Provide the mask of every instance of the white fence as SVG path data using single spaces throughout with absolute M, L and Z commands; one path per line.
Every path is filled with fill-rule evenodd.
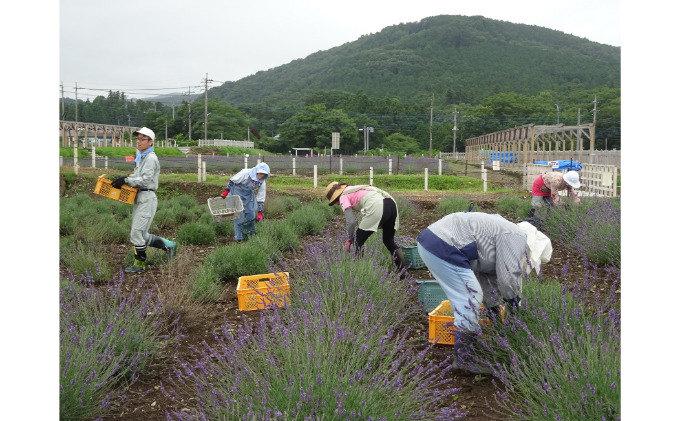
M 250 141 L 225 140 L 223 139 L 210 139 L 208 140 L 199 140 L 198 146 L 231 146 L 247 148 L 254 149 L 254 142 Z
M 604 165 L 582 164 L 582 169 L 579 173 L 579 177 L 582 185 L 579 189 L 579 192 L 584 193 L 589 196 L 593 196 L 616 197 L 619 193 L 617 187 L 617 167 L 613 165 Z M 541 174 L 553 171 L 550 165 L 529 164 L 525 164 L 523 180 L 523 188 L 531 192 L 533 181 Z

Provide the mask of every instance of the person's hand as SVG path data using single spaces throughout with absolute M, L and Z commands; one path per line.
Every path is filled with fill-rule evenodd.
M 229 190 L 226 189 L 219 195 L 223 198 L 227 198 L 225 197 L 229 194 Z
M 125 184 L 125 178 L 127 177 L 119 177 L 112 181 L 112 187 L 119 189 Z
M 262 212 L 258 212 L 256 218 L 256 222 L 262 221 L 263 219 L 263 214 Z
M 351 239 L 346 241 L 344 247 L 347 252 L 351 251 L 350 250 L 351 245 L 352 243 L 352 241 Z

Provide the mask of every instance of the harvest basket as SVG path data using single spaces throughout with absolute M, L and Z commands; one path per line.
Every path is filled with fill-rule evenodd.
M 417 246 L 405 247 L 407 246 L 402 246 L 401 248 L 404 256 L 405 262 L 407 268 L 416 269 L 420 269 L 426 266 L 424 262 L 420 256 L 418 251 Z
M 415 280 L 420 285 L 418 291 L 418 297 L 419 301 L 427 313 L 432 311 L 443 301 L 448 300 L 442 288 L 436 280 Z
M 207 203 L 214 222 L 223 222 L 238 219 L 243 211 L 243 205 L 240 196 L 232 195 L 225 198 L 219 197 L 209 198 Z
M 134 204 L 134 202 L 138 189 L 126 185 L 122 185 L 121 189 L 113 188 L 111 180 L 106 179 L 104 175 L 99 176 L 94 191 L 95 194 L 128 204 Z
M 290 300 L 290 286 L 288 282 L 288 272 L 280 272 L 239 277 L 236 290 L 237 294 L 239 310 L 244 311 L 263 309 L 274 306 L 280 307 Z
M 432 343 L 436 342 L 439 344 L 454 345 L 454 337 L 455 327 L 453 323 L 455 319 L 453 315 L 453 311 L 449 301 L 445 300 L 440 303 L 433 311 L 428 314 L 429 324 L 429 336 L 428 341 Z M 479 324 L 484 326 L 491 327 L 491 321 L 486 318 L 479 318 Z M 501 306 L 501 320 L 504 321 L 506 311 L 505 306 Z M 481 306 L 479 310 L 483 313 L 485 307 Z

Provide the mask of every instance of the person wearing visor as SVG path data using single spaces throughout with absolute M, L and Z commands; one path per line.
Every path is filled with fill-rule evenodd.
M 148 245 L 166 251 L 170 260 L 173 256 L 177 247 L 174 242 L 152 234 L 148 232 L 157 209 L 157 198 L 155 192 L 158 187 L 158 180 L 160 172 L 160 165 L 153 146 L 155 135 L 153 131 L 145 126 L 133 133 L 137 138 L 137 150 L 135 160 L 134 173 L 126 177 L 119 177 L 112 181 L 112 187 L 120 189 L 124 184 L 138 189 L 133 206 L 130 240 L 134 247 L 134 264 L 124 269 L 126 273 L 132 273 L 143 272 L 146 268 L 146 250 Z
M 346 219 L 346 226 L 348 238 L 345 244 L 345 249 L 349 251 L 352 243 L 356 240 L 355 247 L 358 252 L 370 236 L 381 227 L 383 231 L 383 243 L 389 252 L 402 279 L 405 275 L 405 262 L 401 248 L 394 241 L 396 231 L 399 227 L 399 217 L 396 202 L 388 193 L 378 188 L 368 185 L 359 185 L 351 186 L 346 183 L 341 183 L 334 181 L 326 187 L 325 194 L 330 206 L 337 204 L 341 206 Z M 357 229 L 357 225 L 353 210 L 358 211 L 362 216 Z
M 234 220 L 235 240 L 239 241 L 243 240 L 243 233 L 239 226 L 245 221 L 251 220 L 255 218 L 257 222 L 263 220 L 263 209 L 266 196 L 266 182 L 270 173 L 270 167 L 265 163 L 261 163 L 250 169 L 243 169 L 235 175 L 231 177 L 225 189 L 220 196 L 225 198 L 229 195 L 236 195 L 240 197 L 242 201 L 244 210 L 238 219 Z
M 532 199 L 531 204 L 532 208 L 557 206 L 563 203 L 559 195 L 559 192 L 566 189 L 569 197 L 572 198 L 575 204 L 580 204 L 580 199 L 575 192 L 581 185 L 578 172 L 574 171 L 569 171 L 564 174 L 560 172 L 550 172 L 538 176 L 533 183 L 532 188 Z

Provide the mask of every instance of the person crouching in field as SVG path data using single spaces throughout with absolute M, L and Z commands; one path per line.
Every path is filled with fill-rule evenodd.
M 270 173 L 270 167 L 265 163 L 261 163 L 250 169 L 243 169 L 229 179 L 227 186 L 220 196 L 225 198 L 229 195 L 236 195 L 240 197 L 242 201 L 244 210 L 238 219 L 234 220 L 235 240 L 239 241 L 243 240 L 243 234 L 240 226 L 243 222 L 255 219 L 259 221 L 263 220 L 263 209 L 266 196 L 266 182 Z M 257 196 L 254 192 L 257 191 Z M 257 210 L 257 215 L 254 214 Z
M 400 247 L 396 245 L 394 238 L 396 231 L 399 227 L 399 215 L 395 200 L 386 192 L 378 188 L 368 185 L 357 185 L 353 186 L 335 181 L 326 186 L 325 195 L 329 202 L 329 206 L 339 204 L 345 216 L 348 239 L 345 243 L 345 251 L 349 251 L 354 240 L 356 250 L 360 251 L 369 237 L 381 227 L 383 231 L 383 243 L 389 252 L 402 279 L 405 275 L 405 261 Z M 357 227 L 354 211 L 358 211 L 363 216 Z

